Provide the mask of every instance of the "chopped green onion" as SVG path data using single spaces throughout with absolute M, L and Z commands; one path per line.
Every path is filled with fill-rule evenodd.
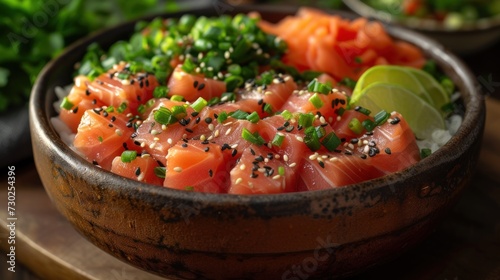
M 319 138 L 323 138 L 321 137 L 325 136 L 326 132 L 325 128 L 321 126 L 317 126 L 316 128 L 315 126 L 315 132 L 318 137 Z
M 344 85 L 352 89 L 354 89 L 356 85 L 356 81 L 350 78 L 346 78 L 348 77 L 344 78 L 339 82 L 339 84 Z
M 228 72 L 233 75 L 240 75 L 242 70 L 241 71 L 241 66 L 237 64 L 232 64 L 228 66 Z
M 194 187 L 192 186 L 186 186 L 185 189 L 187 191 L 194 191 Z
M 223 111 L 219 113 L 217 117 L 217 121 L 220 123 L 223 123 L 228 117 L 228 113 L 224 111 Z
M 374 121 L 376 126 L 378 126 L 384 123 L 390 116 L 390 114 L 384 110 L 382 110 L 374 116 Z
M 242 77 L 240 76 L 235 75 L 231 75 L 226 78 L 225 78 L 224 82 L 226 83 L 226 89 L 231 92 L 243 85 L 244 81 Z
M 62 108 L 66 110 L 71 110 L 73 108 L 74 104 L 72 102 L 71 103 L 67 97 L 64 97 L 62 103 L 60 104 L 60 108 Z
M 125 163 L 128 163 L 134 160 L 137 156 L 137 152 L 132 150 L 127 150 L 123 152 L 122 151 L 121 157 L 121 161 Z
M 293 114 L 287 110 L 284 110 L 281 114 L 281 115 L 285 120 L 289 120 L 293 118 Z
M 220 98 L 216 96 L 217 97 L 214 97 L 209 100 L 208 99 L 208 104 L 206 105 L 211 106 L 212 106 L 217 104 L 222 101 L 220 99 Z
M 255 112 L 253 112 L 246 117 L 247 120 L 253 123 L 257 123 L 260 119 L 260 118 L 257 112 L 253 111 Z
M 208 102 L 204 99 L 205 98 L 199 97 L 196 101 L 191 104 L 190 107 L 197 112 L 200 112 L 203 108 L 207 106 Z
M 238 109 L 238 110 L 235 111 L 230 113 L 229 115 L 234 118 L 237 119 L 244 120 L 242 119 L 247 119 L 247 115 L 248 117 L 249 115 L 248 113 Z
M 226 92 L 221 95 L 221 101 L 225 102 L 230 101 L 235 101 L 236 99 L 236 94 L 233 92 Z
M 154 169 L 154 173 L 157 177 L 161 178 L 165 178 L 166 176 L 166 168 L 164 167 L 155 167 Z
M 271 144 L 278 147 L 282 147 L 281 146 L 285 138 L 284 134 L 279 132 L 278 132 L 273 139 L 271 143 L 273 143 Z
M 320 109 L 324 104 L 320 97 L 319 98 L 318 93 L 314 93 L 309 99 L 309 102 L 313 104 L 313 105 L 316 109 Z
M 285 170 L 284 166 L 279 166 L 278 169 L 278 173 L 279 175 L 284 176 L 285 174 Z
M 356 106 L 355 109 L 355 111 L 357 111 L 365 115 L 369 116 L 371 113 L 371 111 L 365 108 L 360 106 Z
M 361 134 L 363 130 L 363 127 L 360 121 L 356 118 L 352 118 L 348 125 L 349 129 L 356 134 Z
M 314 127 L 310 126 L 312 127 L 308 127 L 305 131 L 304 142 L 309 149 L 313 151 L 316 151 L 320 149 L 321 148 L 321 144 L 319 140 L 319 138 Z
M 109 106 L 107 107 L 106 107 L 105 111 L 109 113 L 116 111 L 115 110 L 114 106 Z
M 123 102 L 122 102 L 117 109 L 117 112 L 122 113 L 126 110 L 128 106 L 127 103 Z
M 310 92 L 325 94 L 327 94 L 331 92 L 332 88 L 331 86 L 325 83 L 321 83 L 315 78 L 308 84 L 307 89 Z
M 175 105 L 177 106 L 173 106 L 171 110 L 172 114 L 173 117 L 177 119 L 183 118 L 187 115 L 186 108 L 184 106 L 180 105 Z
M 428 148 L 423 148 L 422 150 L 421 148 L 420 154 L 422 159 L 423 159 L 431 155 L 432 154 L 432 150 Z
M 154 116 L 155 121 L 162 125 L 165 124 L 165 125 L 173 123 L 175 120 L 175 118 L 173 118 L 172 113 L 168 108 L 161 106 L 163 107 L 161 107 L 153 113 L 153 118 Z
M 193 62 L 191 58 L 187 57 L 181 67 L 184 72 L 188 73 L 192 73 L 195 69 L 197 67 L 195 63 Z
M 371 120 L 367 119 L 362 122 L 362 126 L 368 131 L 372 131 L 376 126 L 374 122 Z
M 178 102 L 184 101 L 184 97 L 180 95 L 172 95 L 170 98 L 171 101 L 180 101 Z
M 298 123 L 301 127 L 306 128 L 312 126 L 314 119 L 314 115 L 311 113 L 300 113 L 298 121 Z
M 146 108 L 144 104 L 140 104 L 137 109 L 138 113 L 143 114 L 145 112 Z
M 242 138 L 248 141 L 253 144 L 259 145 L 259 146 L 264 144 L 265 142 L 265 141 L 260 135 L 256 130 L 256 132 L 252 134 L 248 129 L 244 128 L 243 127 L 242 134 Z
M 167 97 L 167 96 L 169 92 L 169 88 L 166 86 L 158 86 L 154 89 L 153 93 L 153 97 L 158 98 L 160 98 Z
M 443 78 L 440 83 L 441 83 L 441 85 L 449 96 L 450 96 L 454 93 L 455 89 L 455 87 L 454 83 L 450 79 L 446 77 L 447 78 Z
M 99 136 L 97 137 L 98 141 L 102 143 L 103 141 L 103 137 L 101 136 Z
M 273 110 L 271 104 L 266 103 L 263 108 L 263 111 L 269 114 L 273 114 Z
M 343 107 L 338 108 L 335 112 L 338 116 L 342 116 L 344 114 L 345 110 L 345 108 Z
M 127 80 L 130 76 L 130 74 L 122 72 L 121 72 L 117 74 L 117 78 L 121 80 Z
M 335 150 L 341 143 L 341 139 L 333 132 L 330 132 L 329 134 L 325 136 L 325 137 L 322 141 L 322 145 L 328 150 L 331 152 Z

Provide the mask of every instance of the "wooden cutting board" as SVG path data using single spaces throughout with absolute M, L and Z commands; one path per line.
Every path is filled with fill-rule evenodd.
M 471 185 L 466 191 L 457 206 L 438 229 L 420 246 L 412 250 L 396 260 L 357 277 L 359 279 L 380 277 L 398 279 L 500 279 L 500 216 L 500 149 L 500 102 L 493 99 L 487 99 L 487 122 L 478 171 Z M 123 263 L 94 246 L 76 232 L 68 222 L 55 210 L 45 192 L 32 162 L 26 162 L 16 165 L 16 250 L 16 263 L 22 263 L 42 279 L 117 279 L 134 280 L 159 279 L 161 278 Z M 4 251 L 8 250 L 7 238 L 10 230 L 6 227 L 7 215 L 7 169 L 5 168 L 0 177 L 2 186 L 0 196 L 0 248 Z M 5 264 L 6 254 L 2 253 L 0 279 L 21 279 L 8 272 Z

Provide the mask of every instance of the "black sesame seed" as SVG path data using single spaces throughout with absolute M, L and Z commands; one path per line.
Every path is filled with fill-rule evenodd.
M 138 176 L 142 173 L 141 172 L 140 167 L 136 167 L 138 168 L 135 170 L 135 175 Z
M 186 143 L 182 143 L 181 145 L 183 148 L 187 148 L 188 146 L 188 144 Z
M 353 140 L 352 138 L 350 142 L 353 144 L 358 144 L 359 140 L 358 138 L 353 138 Z
M 193 84 L 193 87 L 196 88 L 198 87 L 199 82 L 195 80 Z
M 86 89 L 85 92 L 85 93 L 88 97 L 91 93 L 89 89 Z
M 146 87 L 149 87 L 150 83 L 149 85 L 149 80 L 146 79 L 145 82 Z
M 193 133 L 193 130 L 189 128 L 185 128 L 185 132 L 186 131 L 190 133 Z
M 213 173 L 212 169 L 208 169 L 210 170 L 208 172 L 210 177 L 213 177 Z
M 204 121 L 208 124 L 210 124 L 212 122 L 212 118 L 208 117 L 207 118 L 206 117 Z
M 116 121 L 116 117 L 114 116 L 112 116 L 111 119 L 112 122 Z
M 256 155 L 255 151 L 251 148 L 250 147 L 250 151 L 252 155 Z
M 131 135 L 131 138 L 134 138 L 138 136 L 137 132 L 133 132 Z
M 268 153 L 267 156 L 268 159 L 273 159 L 274 156 L 273 153 Z
M 128 147 L 126 142 L 123 142 L 122 145 L 125 150 L 128 150 Z
M 98 165 L 98 162 L 95 160 L 93 160 L 92 163 L 94 165 Z
M 112 128 L 113 126 L 114 125 L 110 123 L 109 125 L 108 123 L 108 127 Z
M 387 154 L 391 154 L 392 153 L 390 148 L 388 146 L 385 150 L 386 155 Z
M 138 141 L 134 141 L 133 143 L 138 146 L 139 146 L 142 144 Z
M 76 107 L 71 111 L 76 114 L 78 111 L 78 106 Z
M 323 168 L 325 168 L 325 163 L 323 161 L 319 161 L 319 165 Z
M 347 102 L 343 99 L 340 99 L 339 103 L 340 101 L 340 104 L 345 105 L 346 103 Z
M 400 121 L 400 119 L 398 117 L 394 117 L 390 122 L 390 124 L 394 125 L 399 123 Z
M 234 148 L 231 154 L 232 157 L 235 157 L 236 156 L 238 151 L 235 149 Z
M 195 124 L 198 124 L 201 120 L 200 116 L 199 118 L 198 116 L 195 120 Z
M 92 103 L 94 106 L 97 102 L 97 100 L 95 99 L 94 100 L 93 98 Z
M 286 128 L 283 126 L 281 126 L 276 129 L 279 131 L 283 130 Z
M 200 91 L 204 89 L 205 85 L 206 84 L 202 83 L 198 86 L 197 90 L 198 88 L 198 91 Z
M 259 162 L 263 162 L 264 160 L 264 158 L 260 155 L 256 157 L 255 160 L 255 161 Z
M 365 159 L 367 158 L 367 155 L 366 154 L 362 154 L 360 157 L 360 158 Z
M 108 117 L 108 112 L 107 111 L 103 111 L 103 115 L 104 117 Z
M 374 157 L 377 153 L 375 148 L 370 148 L 368 154 L 370 157 Z
M 258 176 L 258 174 L 252 172 L 250 176 L 252 178 L 257 178 Z
M 262 100 L 264 99 L 259 99 L 258 101 L 258 105 L 262 105 L 264 101 Z
M 200 113 L 195 111 L 191 113 L 191 116 L 194 117 L 198 116 L 199 114 Z
M 231 149 L 230 145 L 226 143 L 224 143 L 221 148 L 222 152 L 223 151 L 227 149 Z
M 294 130 L 294 126 L 287 126 L 285 129 L 286 132 L 292 132 Z
M 210 148 L 209 147 L 205 147 L 204 150 L 204 152 L 209 152 Z
M 367 144 L 371 147 L 375 147 L 376 145 L 375 141 L 371 140 L 373 141 L 371 141 Z

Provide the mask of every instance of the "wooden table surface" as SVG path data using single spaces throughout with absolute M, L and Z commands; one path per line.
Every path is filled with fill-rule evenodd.
M 432 235 L 421 244 L 390 263 L 378 267 L 355 278 L 360 279 L 424 279 L 447 280 L 484 279 L 491 280 L 500 279 L 500 76 L 500 43 L 487 50 L 463 59 L 473 71 L 487 96 L 487 125 L 479 165 L 472 184 L 468 187 L 454 209 Z M 29 280 L 44 279 L 82 279 L 131 280 L 160 279 L 155 276 L 132 267 L 114 258 L 95 247 L 78 234 L 64 218 L 53 207 L 40 182 L 32 160 L 30 159 L 16 164 L 16 245 L 16 273 L 7 271 L 7 240 L 9 233 L 7 226 L 7 167 L 3 167 L 0 176 L 1 187 L 0 194 L 0 250 L 0 280 L 25 279 Z

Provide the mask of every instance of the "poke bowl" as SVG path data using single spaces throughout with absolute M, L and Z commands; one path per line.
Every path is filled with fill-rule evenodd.
M 457 54 L 466 55 L 478 52 L 491 46 L 500 39 L 500 14 L 494 14 L 487 17 L 465 20 L 471 13 L 476 16 L 477 12 L 473 9 L 463 9 L 462 13 L 453 13 L 443 19 L 443 15 L 439 15 L 439 19 L 432 17 L 410 16 L 398 16 L 397 14 L 401 13 L 402 4 L 397 1 L 388 1 L 386 7 L 374 7 L 366 3 L 368 1 L 352 0 L 348 0 L 343 2 L 353 11 L 360 15 L 380 20 L 389 23 L 412 29 L 436 40 Z M 483 2 L 475 2 L 480 4 L 491 3 L 495 1 L 487 1 Z M 420 3 L 426 1 L 409 1 L 407 3 Z M 470 2 L 474 5 L 474 0 Z M 461 7 L 462 3 L 457 5 Z M 448 3 L 453 5 L 453 2 Z M 380 4 L 383 5 L 381 0 Z
M 175 279 L 295 279 L 299 277 L 338 278 L 355 274 L 395 257 L 424 239 L 452 206 L 471 179 L 478 159 L 485 118 L 484 100 L 473 76 L 461 61 L 438 44 L 422 35 L 392 26 L 384 26 L 391 37 L 416 45 L 427 58 L 433 59 L 446 76 L 454 83 L 460 95 L 463 121 L 455 134 L 441 147 L 428 156 L 406 168 L 387 175 L 347 186 L 276 194 L 256 194 L 252 195 L 197 192 L 193 188 L 181 190 L 156 186 L 114 174 L 86 159 L 63 140 L 52 120 L 58 114 L 53 105 L 58 99 L 55 88 L 73 83 L 75 64 L 79 63 L 92 43 L 97 42 L 105 48 L 119 40 L 126 40 L 134 30 L 135 21 L 83 38 L 46 66 L 36 82 L 30 102 L 30 124 L 35 163 L 45 189 L 55 206 L 81 234 L 98 247 L 125 262 L 150 272 Z M 258 12 L 263 19 L 273 23 L 297 12 L 297 8 L 248 6 L 234 6 L 229 14 Z M 220 16 L 217 9 L 212 10 L 189 10 L 195 16 Z M 333 11 L 329 12 L 350 20 L 357 17 L 348 13 Z M 165 14 L 164 18 L 180 18 L 184 13 Z

